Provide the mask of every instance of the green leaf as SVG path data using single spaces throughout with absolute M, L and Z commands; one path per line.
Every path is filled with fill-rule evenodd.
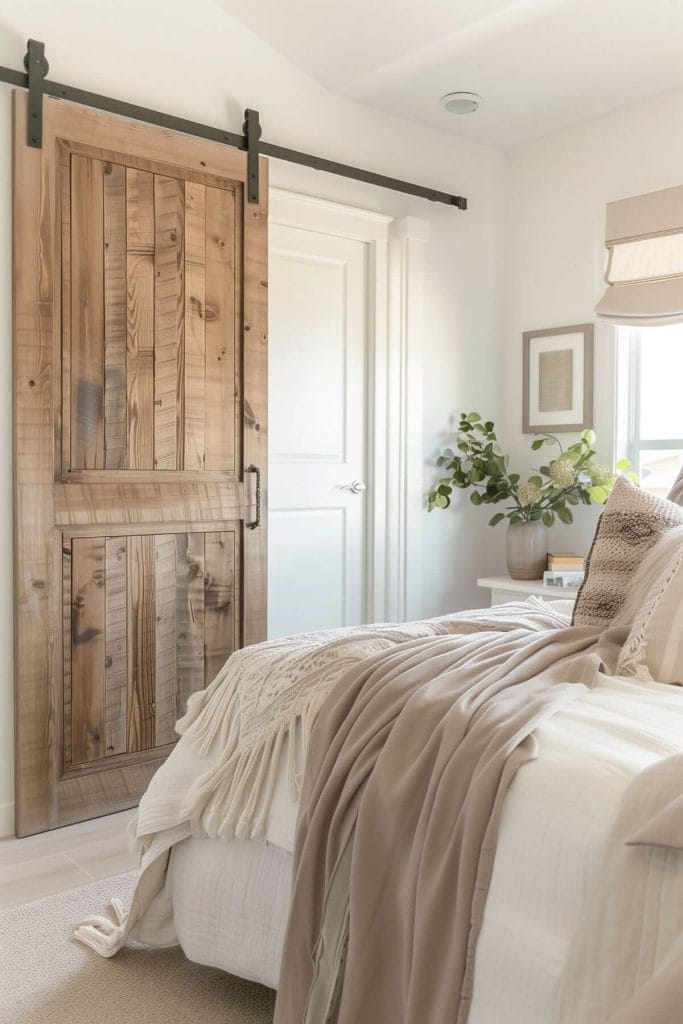
M 442 508 L 448 508 L 449 501 L 447 497 L 441 494 L 437 493 L 434 499 L 434 503 L 435 507 Z
M 601 486 L 594 486 L 587 489 L 590 499 L 597 504 L 604 504 L 608 498 L 608 494 L 605 488 Z
M 475 412 L 470 412 L 467 416 L 467 420 L 471 423 L 476 423 L 481 421 L 481 417 L 479 413 Z
M 495 526 L 499 523 L 505 518 L 505 514 L 501 512 L 498 512 L 490 519 L 489 524 L 491 526 Z
M 511 486 L 515 486 L 519 483 L 520 475 L 516 473 L 509 474 L 509 479 Z
M 539 476 L 533 476 L 529 478 L 529 483 L 534 485 L 539 488 L 543 486 L 543 479 Z
M 630 460 L 624 458 L 617 461 L 616 466 L 617 471 L 623 471 L 631 469 L 631 464 Z
M 561 521 L 566 524 L 569 524 L 573 522 L 573 516 L 570 510 L 562 506 L 560 506 L 555 509 L 556 514 Z
M 589 429 L 582 432 L 581 439 L 591 446 L 595 443 L 596 439 L 596 435 L 594 431 Z
M 543 512 L 542 520 L 545 526 L 549 528 L 553 526 L 554 522 L 554 515 L 552 511 L 548 510 Z
M 438 493 L 444 496 L 449 496 L 452 492 L 452 488 L 446 484 L 442 483 L 438 488 Z
M 532 442 L 531 447 L 533 451 L 537 451 L 543 446 L 545 442 L 545 438 L 537 438 Z
M 470 499 L 473 504 L 477 506 L 481 505 L 483 501 L 482 497 L 477 491 L 473 491 L 470 496 Z
M 494 422 L 492 421 L 486 421 L 484 425 L 487 432 L 490 433 L 493 431 L 494 427 Z

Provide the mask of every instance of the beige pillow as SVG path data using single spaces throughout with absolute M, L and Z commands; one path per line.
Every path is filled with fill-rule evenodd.
M 635 677 L 642 680 L 683 685 L 683 526 L 666 533 L 645 560 L 634 581 L 633 591 L 628 603 L 632 606 L 634 597 L 640 597 L 640 604 L 636 609 L 629 635 L 619 657 L 616 674 Z
M 578 593 L 572 624 L 605 628 L 611 625 L 622 608 L 637 570 L 650 550 L 664 533 L 678 525 L 683 525 L 683 508 L 667 500 L 640 490 L 625 477 L 619 476 L 599 521 L 586 565 L 586 575 Z

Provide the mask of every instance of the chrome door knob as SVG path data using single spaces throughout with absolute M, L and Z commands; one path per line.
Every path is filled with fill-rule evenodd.
M 354 480 L 349 484 L 342 487 L 343 490 L 348 490 L 354 494 L 358 494 L 362 493 L 366 490 L 366 486 L 364 482 L 358 480 Z

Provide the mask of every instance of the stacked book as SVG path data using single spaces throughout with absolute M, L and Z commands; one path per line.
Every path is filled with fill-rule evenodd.
M 564 554 L 552 554 L 548 554 L 547 569 L 544 573 L 543 581 L 545 586 L 559 588 L 578 588 L 583 580 L 584 576 L 584 559 L 580 556 Z

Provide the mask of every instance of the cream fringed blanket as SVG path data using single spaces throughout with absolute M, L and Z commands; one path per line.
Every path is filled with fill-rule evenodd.
M 382 625 L 315 633 L 264 643 L 234 653 L 209 688 L 191 697 L 186 714 L 176 725 L 181 738 L 168 760 L 156 774 L 142 800 L 134 827 L 136 845 L 141 854 L 141 875 L 129 912 L 112 903 L 113 921 L 101 916 L 82 923 L 75 936 L 104 956 L 114 955 L 130 937 L 144 942 L 147 924 L 157 946 L 163 942 L 163 925 L 169 914 L 163 891 L 170 847 L 190 835 L 250 838 L 264 837 L 278 762 L 283 754 L 287 758 L 292 799 L 299 797 L 309 736 L 315 719 L 324 701 L 338 685 L 341 690 L 352 682 L 362 661 L 417 639 L 519 629 L 535 632 L 566 626 L 566 619 L 538 601 L 402 625 Z M 171 920 L 168 930 L 168 943 L 175 941 Z

